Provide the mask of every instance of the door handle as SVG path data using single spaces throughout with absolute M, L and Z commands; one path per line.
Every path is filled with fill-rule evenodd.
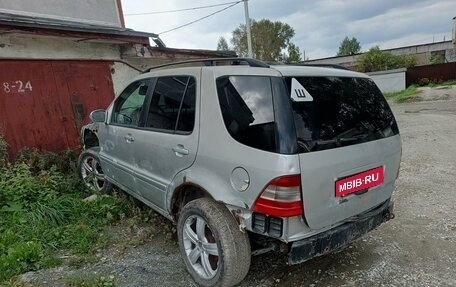
M 131 135 L 131 134 L 126 135 L 128 136 L 124 136 L 124 140 L 125 139 L 127 143 L 131 143 L 134 142 L 134 139 Z
M 182 144 L 179 144 L 175 147 L 171 149 L 174 151 L 175 155 L 181 157 L 189 154 L 189 151 L 186 149 L 185 148 Z

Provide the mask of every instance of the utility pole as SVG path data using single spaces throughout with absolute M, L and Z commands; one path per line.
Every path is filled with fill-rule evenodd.
M 451 20 L 453 20 L 452 38 L 452 41 L 455 47 L 456 50 L 456 17 L 455 17 Z
M 246 22 L 246 31 L 247 37 L 248 53 L 248 57 L 253 58 L 252 42 L 251 33 L 250 19 L 249 15 L 248 6 L 248 0 L 243 0 L 244 2 L 244 6 Z

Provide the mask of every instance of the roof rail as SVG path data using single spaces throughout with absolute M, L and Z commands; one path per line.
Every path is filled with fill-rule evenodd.
M 290 65 L 307 66 L 319 67 L 330 68 L 346 70 L 350 70 L 350 69 L 344 66 L 336 64 L 322 64 L 314 63 L 316 64 L 308 63 L 294 63 Z
M 148 68 L 143 71 L 143 73 L 149 72 L 155 69 L 158 69 L 166 67 L 186 64 L 193 63 L 200 63 L 205 65 L 203 66 L 216 66 L 216 62 L 231 62 L 230 65 L 241 65 L 245 63 L 251 67 L 256 67 L 269 68 L 270 66 L 266 63 L 262 61 L 251 58 L 240 58 L 234 57 L 236 58 L 215 58 L 195 59 L 177 62 L 169 63 Z

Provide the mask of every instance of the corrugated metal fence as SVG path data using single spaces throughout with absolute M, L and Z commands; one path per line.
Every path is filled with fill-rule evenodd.
M 420 79 L 428 78 L 431 81 L 444 81 L 449 80 L 456 79 L 456 63 L 454 62 L 452 63 L 437 64 L 433 65 L 419 66 L 407 69 L 406 78 L 406 86 L 409 86 L 413 84 L 419 84 Z

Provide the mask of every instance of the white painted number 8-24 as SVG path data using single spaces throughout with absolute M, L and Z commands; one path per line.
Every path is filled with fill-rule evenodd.
M 31 81 L 27 81 L 24 86 L 24 82 L 20 80 L 17 80 L 10 84 L 9 82 L 4 82 L 3 85 L 3 89 L 5 93 L 15 92 L 13 91 L 15 91 L 19 93 L 23 93 L 27 92 L 27 89 L 30 93 L 33 89 L 31 83 Z

